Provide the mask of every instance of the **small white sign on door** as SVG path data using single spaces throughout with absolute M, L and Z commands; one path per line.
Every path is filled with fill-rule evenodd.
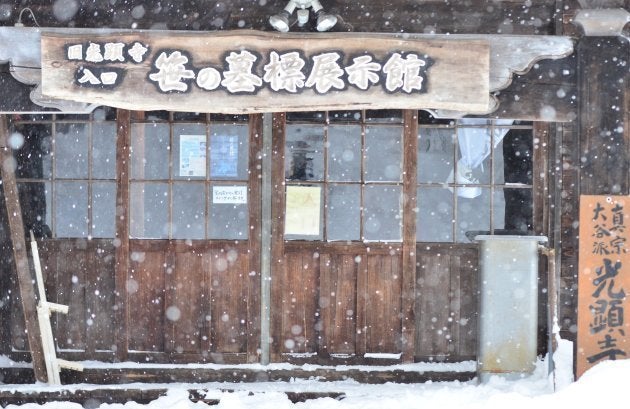
M 247 204 L 247 186 L 213 186 L 213 204 Z

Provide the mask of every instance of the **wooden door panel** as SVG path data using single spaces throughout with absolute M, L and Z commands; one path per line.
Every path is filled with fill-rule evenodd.
M 289 353 L 312 353 L 316 351 L 317 339 L 316 321 L 318 312 L 317 307 L 317 299 L 318 295 L 317 280 L 319 273 L 319 259 L 305 252 L 287 253 L 286 258 L 287 271 L 283 286 L 281 338 L 282 350 Z
M 173 264 L 167 268 L 165 278 L 165 286 L 166 284 L 164 311 L 165 321 L 165 348 L 167 352 L 184 353 L 200 353 L 205 313 L 203 300 L 206 296 L 203 263 L 203 255 L 191 252 L 188 253 L 175 253 Z
M 291 242 L 291 246 L 285 253 L 286 273 L 273 280 L 280 290 L 282 314 L 282 322 L 274 335 L 282 340 L 282 351 L 296 353 L 317 353 L 321 358 L 333 355 L 350 355 L 363 356 L 365 352 L 377 353 L 382 352 L 395 353 L 401 351 L 401 307 L 402 285 L 401 269 L 402 261 L 399 252 L 378 251 L 378 245 L 373 245 L 369 253 L 365 245 L 327 244 L 317 247 L 313 244 L 301 246 Z
M 478 308 L 477 303 L 477 277 L 478 261 L 477 248 L 473 246 L 444 245 L 426 249 L 426 246 L 418 247 L 418 262 L 416 296 L 416 339 L 415 356 L 421 359 L 444 359 L 455 360 L 472 358 L 476 353 L 476 317 Z
M 209 284 L 211 297 L 210 306 L 211 315 L 210 319 L 212 331 L 212 351 L 216 353 L 242 353 L 247 351 L 247 331 L 248 309 L 249 302 L 247 281 L 248 271 L 247 245 L 214 249 L 210 254 L 209 264 L 210 278 Z
M 163 251 L 155 250 L 134 249 L 132 245 L 130 268 L 126 284 L 128 310 L 130 323 L 129 327 L 128 342 L 130 351 L 141 351 L 164 352 L 164 333 L 165 271 L 167 264 L 166 255 Z
M 367 288 L 365 289 L 366 301 L 369 311 L 366 317 L 366 352 L 377 353 L 397 353 L 401 351 L 401 314 L 402 280 L 401 261 L 399 257 L 387 255 L 372 255 L 368 257 L 367 282 Z
M 87 301 L 91 308 L 86 322 L 87 328 L 88 350 L 96 350 L 109 351 L 114 349 L 115 339 L 114 340 L 115 328 L 114 320 L 115 310 L 115 280 L 114 276 L 115 266 L 115 248 L 110 239 L 100 242 L 95 242 L 92 250 L 93 260 L 93 266 L 89 272 L 90 277 L 87 288 Z
M 356 328 L 356 321 L 355 316 L 357 309 L 357 264 L 353 255 L 349 254 L 333 254 L 320 255 L 322 262 L 320 280 L 320 295 L 319 300 L 324 330 L 327 342 L 326 349 L 327 354 L 354 354 L 356 350 L 355 340 Z

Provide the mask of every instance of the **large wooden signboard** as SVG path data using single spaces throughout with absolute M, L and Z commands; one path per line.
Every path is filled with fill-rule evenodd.
M 605 360 L 625 359 L 630 357 L 630 322 L 627 318 L 626 311 L 630 312 L 630 255 L 628 239 L 628 224 L 630 196 L 580 196 L 579 261 L 578 294 L 578 323 L 576 377 L 580 376 L 588 369 L 599 362 Z
M 489 108 L 489 44 L 482 40 L 414 39 L 391 35 L 343 33 L 289 34 L 269 33 L 244 30 L 238 31 L 205 33 L 191 32 L 140 31 L 100 34 L 96 31 L 80 34 L 43 33 L 41 38 L 42 56 L 42 91 L 44 96 L 105 105 L 135 110 L 160 110 L 238 113 L 332 109 L 431 108 L 483 113 Z

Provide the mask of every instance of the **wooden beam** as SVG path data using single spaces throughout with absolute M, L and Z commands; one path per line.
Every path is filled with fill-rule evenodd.
M 128 349 L 128 333 L 129 315 L 127 299 L 127 278 L 130 264 L 129 255 L 129 199 L 130 145 L 131 111 L 117 110 L 117 117 L 116 175 L 117 182 L 116 201 L 116 224 L 115 277 L 115 306 L 116 306 L 114 323 L 115 333 L 116 357 L 122 361 L 126 360 Z
M 263 214 L 261 197 L 262 193 L 263 167 L 262 163 L 263 159 L 263 116 L 259 114 L 250 116 L 249 121 L 249 167 L 251 171 L 249 175 L 249 193 L 248 197 L 249 207 L 249 221 L 250 229 L 248 241 L 249 245 L 248 298 L 248 318 L 247 363 L 259 362 L 261 346 L 261 276 L 261 253 L 263 249 L 261 240 L 264 233 L 262 223 Z
M 37 300 L 30 270 L 21 209 L 15 174 L 15 161 L 8 143 L 8 123 L 5 115 L 0 115 L 0 176 L 4 190 L 7 213 L 20 294 L 30 350 L 35 378 L 38 382 L 47 382 L 46 368 L 41 338 L 37 320 L 36 304 Z
M 415 296 L 416 274 L 416 227 L 417 205 L 417 155 L 418 133 L 418 111 L 410 110 L 403 111 L 404 119 L 404 128 L 403 185 L 404 194 L 403 205 L 403 244 L 402 287 L 402 356 L 403 362 L 413 362 L 415 350 Z
M 271 334 L 273 340 L 271 347 L 271 361 L 280 361 L 283 342 L 281 338 L 282 328 L 282 292 L 286 274 L 286 268 L 284 242 L 284 228 L 285 222 L 284 218 L 285 200 L 284 151 L 286 120 L 286 113 L 273 114 L 272 165 L 271 188 L 272 189 L 271 230 Z

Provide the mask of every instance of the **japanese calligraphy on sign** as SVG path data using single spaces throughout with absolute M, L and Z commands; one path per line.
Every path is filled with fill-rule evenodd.
M 148 31 L 123 33 L 119 35 L 80 35 L 42 34 L 42 91 L 46 96 L 141 110 L 158 109 L 180 111 L 198 111 L 236 113 L 327 109 L 432 108 L 484 112 L 488 107 L 489 45 L 481 40 L 454 41 L 433 39 L 405 39 L 384 35 L 367 37 L 352 33 L 286 35 L 249 31 L 192 34 L 179 32 Z
M 630 272 L 630 245 L 628 241 L 629 198 L 621 196 L 580 196 L 580 243 L 578 289 L 577 377 L 581 376 L 587 369 L 603 360 L 630 359 L 630 323 L 626 311 L 630 312 Z

